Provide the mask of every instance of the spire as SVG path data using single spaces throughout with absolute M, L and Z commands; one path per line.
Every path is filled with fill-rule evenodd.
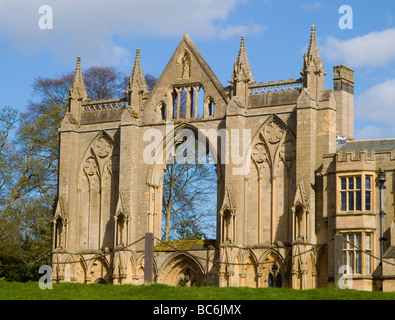
M 310 40 L 307 52 L 304 56 L 304 61 L 303 72 L 308 71 L 320 72 L 324 72 L 322 59 L 321 59 L 317 43 L 316 32 L 316 28 L 314 24 L 311 28 L 311 31 Z
M 319 99 L 318 98 L 322 90 L 324 90 L 324 77 L 327 73 L 325 74 L 322 60 L 320 56 L 318 47 L 317 43 L 316 32 L 316 28 L 314 24 L 311 28 L 310 42 L 308 48 L 307 53 L 304 54 L 304 61 L 302 71 L 301 73 L 303 81 L 303 87 L 308 89 L 315 99 Z
M 69 95 L 69 99 L 86 100 L 88 99 L 88 97 L 85 85 L 83 74 L 81 68 L 81 58 L 79 55 L 77 58 L 77 63 L 74 76 L 72 83 L 72 85 L 69 90 L 68 95 Z
M 234 68 L 231 83 L 233 83 L 236 81 L 242 81 L 251 83 L 255 81 L 253 81 L 253 77 L 250 65 L 247 56 L 245 44 L 245 39 L 244 35 L 242 35 L 241 40 L 240 47 L 237 59 L 234 64 Z
M 316 28 L 314 24 L 311 28 L 311 32 L 310 41 L 307 53 L 308 56 L 311 56 L 317 59 L 320 59 L 319 52 L 317 44 L 316 33 Z
M 137 113 L 139 113 L 142 105 L 142 95 L 148 91 L 147 86 L 146 80 L 142 68 L 140 58 L 140 50 L 141 49 L 137 48 L 136 53 L 132 74 L 130 75 L 127 89 L 124 93 L 126 94 L 127 98 L 127 102 L 128 106 L 134 108 Z
M 134 91 L 135 88 L 138 88 L 138 92 L 148 92 L 146 80 L 144 75 L 143 72 L 140 59 L 140 50 L 141 49 L 137 48 L 136 53 L 132 75 L 129 77 L 128 92 Z

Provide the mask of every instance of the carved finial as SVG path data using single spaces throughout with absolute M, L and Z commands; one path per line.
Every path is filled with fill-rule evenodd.
M 324 77 L 327 73 L 325 74 L 322 60 L 320 56 L 318 47 L 317 43 L 316 30 L 315 24 L 311 28 L 311 32 L 309 44 L 307 52 L 304 56 L 304 61 L 302 70 L 301 74 L 303 79 L 303 87 L 308 88 L 315 98 L 318 98 L 318 96 L 324 88 Z
M 253 81 L 253 77 L 252 72 L 247 56 L 245 44 L 245 38 L 242 34 L 239 51 L 237 59 L 234 64 L 234 68 L 233 72 L 232 81 L 230 82 L 239 81 L 243 81 L 252 83 Z
M 128 86 L 126 91 L 128 106 L 133 107 L 138 109 L 141 104 L 141 94 L 148 92 L 147 84 L 142 68 L 140 58 L 140 50 L 138 47 L 136 50 L 136 54 L 133 68 L 132 73 L 129 78 Z
M 312 56 L 317 59 L 320 59 L 319 53 L 316 36 L 316 28 L 314 24 L 311 28 L 311 32 L 310 41 L 307 53 L 308 56 Z
M 77 58 L 77 62 L 75 70 L 75 73 L 73 78 L 72 85 L 69 90 L 69 98 L 72 99 L 79 99 L 86 100 L 88 99 L 88 95 L 86 89 L 83 75 L 81 67 L 81 58 L 79 55 Z
M 128 91 L 135 89 L 137 87 L 139 92 L 148 92 L 145 76 L 144 76 L 141 64 L 140 57 L 140 49 L 138 48 L 137 47 L 133 70 L 131 75 L 129 79 Z

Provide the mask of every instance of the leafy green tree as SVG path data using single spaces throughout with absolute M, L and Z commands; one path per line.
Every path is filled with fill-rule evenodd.
M 56 78 L 36 78 L 32 86 L 33 90 L 33 100 L 29 102 L 26 112 L 20 114 L 11 108 L 3 107 L 0 111 L 0 250 L 26 259 L 18 260 L 6 255 L 0 255 L 1 266 L 0 271 L 0 278 L 4 276 L 7 280 L 24 281 L 34 276 L 36 266 L 31 262 L 36 260 L 49 261 L 52 247 L 52 219 L 56 203 L 58 172 L 59 141 L 58 129 L 67 109 L 66 101 L 73 77 L 73 72 Z M 88 94 L 91 99 L 99 100 L 115 98 L 123 95 L 122 91 L 126 88 L 127 77 L 114 68 L 108 67 L 91 67 L 84 72 L 84 76 Z

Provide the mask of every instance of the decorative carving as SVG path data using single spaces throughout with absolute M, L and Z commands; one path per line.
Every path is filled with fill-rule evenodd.
M 278 123 L 274 120 L 267 125 L 265 131 L 267 139 L 270 143 L 275 144 L 279 142 L 283 136 L 284 134 L 284 129 L 280 127 Z
M 289 79 L 291 80 L 264 83 L 260 83 L 252 85 L 249 86 L 250 89 L 252 94 L 263 94 L 290 91 L 296 90 L 301 91 L 302 85 L 302 79 Z
M 84 112 L 88 112 L 104 110 L 122 109 L 126 108 L 127 104 L 127 101 L 123 98 L 120 99 L 104 100 L 101 101 L 87 102 L 82 105 L 83 109 L 81 110 Z
M 110 152 L 112 148 L 112 146 L 111 144 L 105 136 L 101 136 L 96 142 L 95 145 L 97 154 L 102 158 L 107 157 Z
M 190 60 L 189 56 L 187 52 L 184 52 L 183 56 L 181 60 L 182 68 L 182 72 L 181 77 L 184 78 L 189 78 L 190 76 Z
M 252 153 L 253 160 L 258 163 L 262 163 L 265 161 L 267 161 L 267 156 L 266 149 L 264 143 L 260 142 L 261 143 L 257 143 L 253 148 Z
M 84 170 L 85 172 L 88 176 L 92 176 L 96 174 L 97 173 L 98 165 L 96 160 L 94 156 L 93 158 L 92 156 L 85 160 L 84 166 Z

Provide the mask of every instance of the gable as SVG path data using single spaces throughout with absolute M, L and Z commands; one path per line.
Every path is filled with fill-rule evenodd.
M 174 99 L 177 99 L 177 90 L 184 93 L 184 88 L 188 95 L 188 99 L 193 109 L 194 105 L 194 99 L 197 100 L 197 93 L 200 89 L 204 90 L 204 101 L 198 101 L 198 103 L 205 103 L 206 107 L 210 101 L 215 105 L 216 113 L 210 116 L 223 117 L 225 113 L 225 108 L 228 98 L 223 86 L 195 46 L 188 35 L 184 35 L 151 93 L 144 104 L 144 123 L 151 123 L 160 121 L 159 107 L 166 106 L 168 111 L 173 108 Z M 197 116 L 191 110 L 192 118 Z M 208 110 L 203 114 L 208 115 Z

